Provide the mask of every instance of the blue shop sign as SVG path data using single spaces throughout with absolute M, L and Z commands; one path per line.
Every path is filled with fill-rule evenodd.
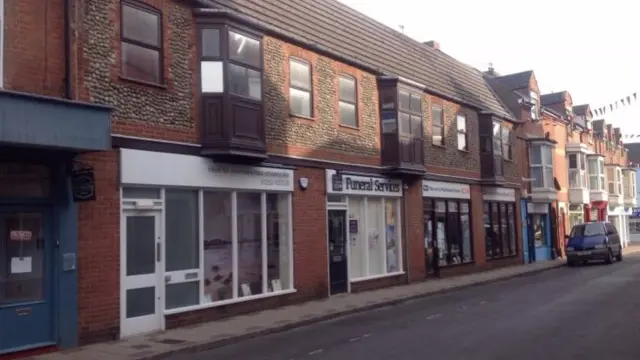
M 640 207 L 634 207 L 632 210 L 631 217 L 634 218 L 640 218 Z

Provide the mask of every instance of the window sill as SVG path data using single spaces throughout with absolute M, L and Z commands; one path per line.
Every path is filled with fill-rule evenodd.
M 294 289 L 284 290 L 276 292 L 272 292 L 264 294 L 255 295 L 233 299 L 191 306 L 186 307 L 167 310 L 164 311 L 164 315 L 171 315 L 200 310 L 210 308 L 217 307 L 239 303 L 268 298 L 290 294 L 294 293 L 298 290 Z
M 339 123 L 338 126 L 343 129 L 349 131 L 359 132 L 360 130 L 359 128 L 354 126 L 348 125 L 343 124 Z
M 403 271 L 399 271 L 397 272 L 389 273 L 377 275 L 363 277 L 359 278 L 351 279 L 350 282 L 353 283 L 361 282 L 378 279 L 386 278 L 400 275 L 404 275 L 406 273 Z
M 289 113 L 289 116 L 292 118 L 309 121 L 316 121 L 316 118 L 314 117 L 310 117 L 302 115 L 295 114 L 293 113 Z
M 433 144 L 432 142 L 431 146 L 436 148 L 445 149 L 446 149 L 446 146 L 443 144 Z
M 119 79 L 123 81 L 145 86 L 154 87 L 158 89 L 166 90 L 168 88 L 166 84 L 161 84 L 149 82 L 132 78 L 126 77 L 120 74 Z
M 469 150 L 464 149 L 460 149 L 458 148 L 457 150 L 462 153 L 467 154 L 471 153 L 470 152 Z

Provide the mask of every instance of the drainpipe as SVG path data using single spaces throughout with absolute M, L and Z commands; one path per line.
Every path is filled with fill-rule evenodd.
M 411 281 L 410 278 L 410 270 L 409 255 L 410 251 L 409 240 L 408 234 L 409 235 L 408 206 L 408 185 L 405 183 L 403 183 L 403 231 L 402 229 L 404 242 L 405 243 L 404 250 L 405 250 L 403 255 L 405 260 L 404 265 L 406 273 L 406 282 L 408 285 Z
M 64 24 L 64 43 L 65 65 L 65 83 L 64 85 L 65 89 L 64 97 L 67 99 L 71 99 L 71 32 L 71 23 L 70 16 L 71 4 L 71 0 L 63 0 Z

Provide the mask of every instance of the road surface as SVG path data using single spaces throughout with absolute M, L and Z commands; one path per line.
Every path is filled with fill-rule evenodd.
M 175 355 L 172 360 L 442 360 L 556 360 L 589 359 L 640 360 L 640 255 L 627 255 L 623 262 L 610 265 L 592 265 L 576 268 L 564 267 L 529 276 L 512 279 L 412 301 L 407 303 L 293 330 L 195 354 Z

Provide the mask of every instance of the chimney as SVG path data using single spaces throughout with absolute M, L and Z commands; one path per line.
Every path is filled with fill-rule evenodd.
M 436 50 L 440 50 L 440 44 L 436 41 L 434 40 L 430 40 L 432 41 L 427 41 L 423 43 L 423 44 L 428 46 Z

